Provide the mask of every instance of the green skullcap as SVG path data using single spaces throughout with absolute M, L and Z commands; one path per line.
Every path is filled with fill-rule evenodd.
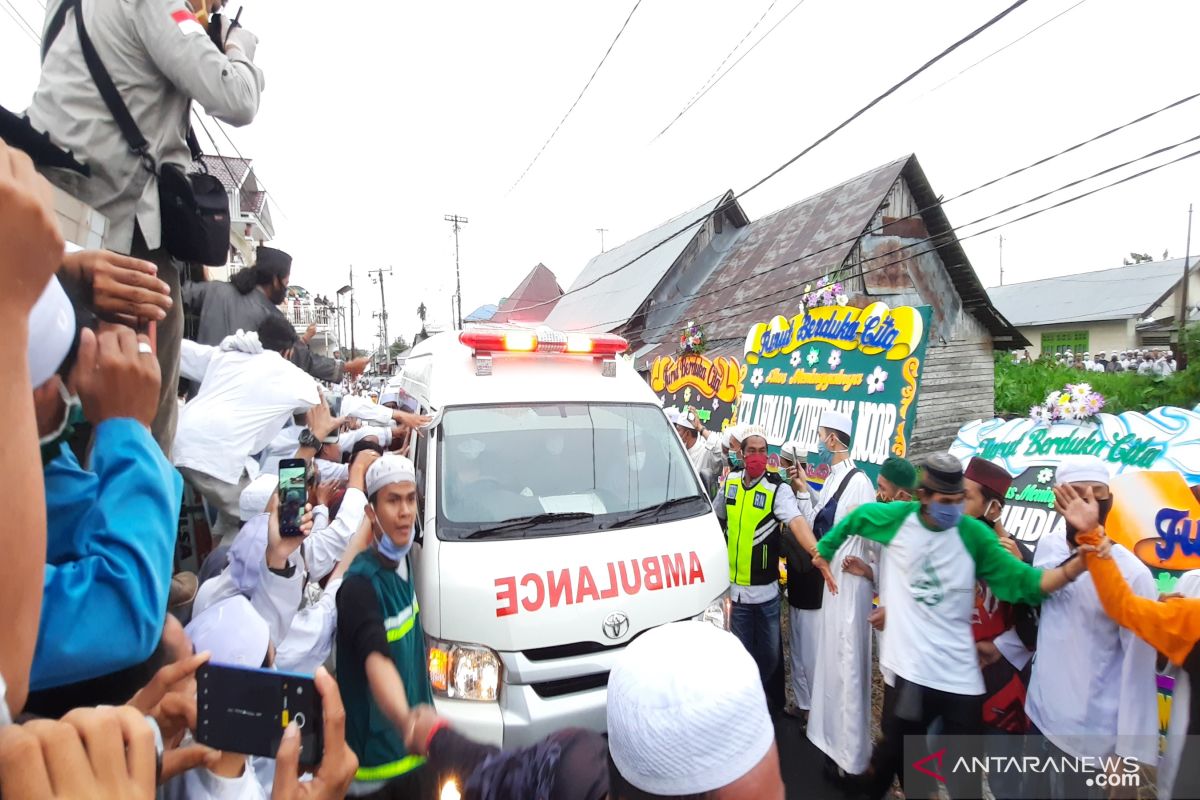
M 899 488 L 909 490 L 915 489 L 917 485 L 917 470 L 910 462 L 903 458 L 891 455 L 882 465 L 880 475 Z

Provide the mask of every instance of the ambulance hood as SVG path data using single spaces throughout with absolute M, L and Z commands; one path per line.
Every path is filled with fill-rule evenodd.
M 440 631 L 426 631 L 444 640 L 482 644 L 503 652 L 588 642 L 609 646 L 624 644 L 643 630 L 697 615 L 728 588 L 728 558 L 724 537 L 713 513 L 659 524 L 579 534 L 499 541 L 440 541 Z M 625 614 L 629 625 L 613 625 L 610 615 Z

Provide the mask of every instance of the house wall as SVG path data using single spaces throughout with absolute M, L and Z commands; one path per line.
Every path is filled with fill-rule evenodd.
M 993 343 L 986 329 L 969 313 L 960 312 L 950 338 L 944 341 L 932 336 L 928 344 L 920 381 L 915 423 L 907 454 L 910 460 L 919 460 L 930 453 L 948 450 L 962 424 L 977 419 L 991 419 L 994 415 L 994 374 Z
M 1042 354 L 1043 334 L 1087 334 L 1087 352 L 1096 353 L 1103 351 L 1110 354 L 1115 350 L 1127 350 L 1137 347 L 1136 334 L 1136 321 L 1131 319 L 1125 320 L 1110 320 L 1021 327 L 1020 331 L 1031 343 L 1029 350 L 1032 357 L 1036 359 Z

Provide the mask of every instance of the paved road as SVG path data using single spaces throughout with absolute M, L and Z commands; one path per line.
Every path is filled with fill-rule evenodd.
M 845 800 L 845 796 L 839 788 L 826 780 L 823 767 L 824 755 L 809 742 L 800 723 L 791 717 L 782 716 L 776 724 L 776 739 L 780 757 L 782 776 L 787 789 L 787 800 Z

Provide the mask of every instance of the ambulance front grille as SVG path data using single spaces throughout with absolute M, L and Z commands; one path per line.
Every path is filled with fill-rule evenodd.
M 530 684 L 536 694 L 543 699 L 556 697 L 606 687 L 609 679 L 609 672 L 580 676 L 557 680 Z

